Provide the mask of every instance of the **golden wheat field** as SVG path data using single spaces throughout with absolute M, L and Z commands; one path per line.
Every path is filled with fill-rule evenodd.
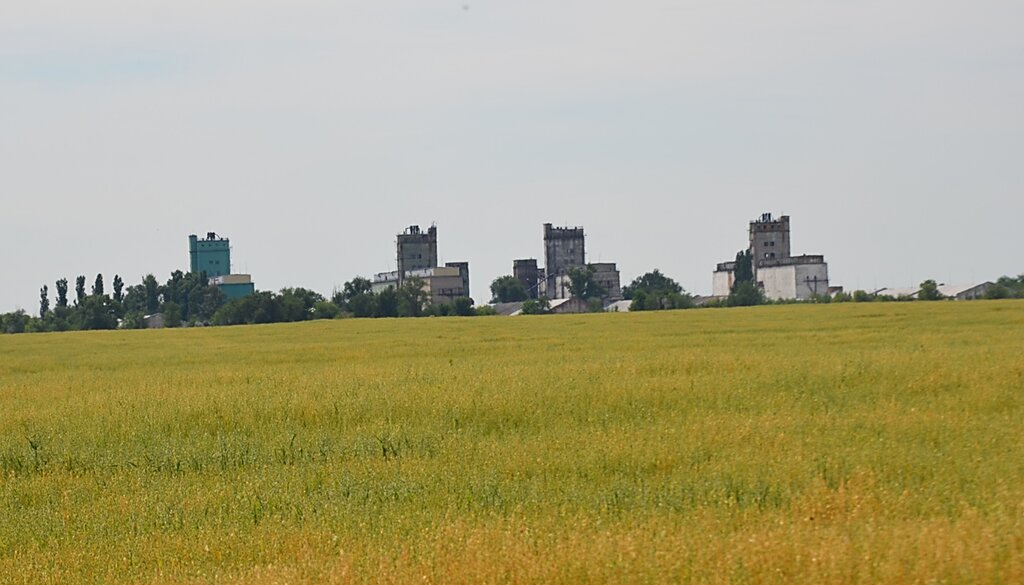
M 0 583 L 1021 583 L 1024 571 L 1024 301 L 787 306 L 650 313 L 462 319 L 352 320 L 228 328 L 0 336 Z

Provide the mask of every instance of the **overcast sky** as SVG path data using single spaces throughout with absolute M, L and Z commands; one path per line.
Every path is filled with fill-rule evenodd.
M 611 1 L 465 0 L 268 2 L 231 0 L 154 2 L 95 0 L 91 2 L 6 2 L 0 5 L 0 310 L 38 310 L 38 288 L 63 277 L 119 274 L 131 285 L 151 271 L 163 282 L 174 269 L 188 270 L 187 234 L 214 231 L 231 238 L 235 272 L 250 272 L 260 290 L 302 285 L 327 294 L 350 278 L 395 268 L 394 235 L 410 224 L 438 224 L 441 261 L 469 260 L 474 298 L 484 303 L 492 278 L 510 273 L 513 258 L 543 257 L 542 223 L 585 226 L 589 261 L 618 262 L 624 283 L 656 266 L 694 293 L 710 293 L 713 266 L 745 246 L 747 223 L 764 212 L 791 215 L 793 253 L 825 254 L 833 284 L 865 289 L 916 284 L 926 278 L 957 284 L 1024 272 L 1024 3 L 1009 1 Z

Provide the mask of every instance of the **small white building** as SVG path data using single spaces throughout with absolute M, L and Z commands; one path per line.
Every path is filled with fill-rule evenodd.
M 713 296 L 717 296 L 724 297 L 729 295 L 735 280 L 735 275 L 736 261 L 718 263 L 713 274 Z
M 765 297 L 772 300 L 786 299 L 809 300 L 829 293 L 829 281 L 827 264 L 822 256 L 811 256 L 805 255 L 763 262 L 758 266 L 757 273 L 758 285 L 763 289 Z

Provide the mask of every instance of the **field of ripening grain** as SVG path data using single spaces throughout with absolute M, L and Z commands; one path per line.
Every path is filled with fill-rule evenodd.
M 248 327 L 0 336 L 0 582 L 7 583 L 490 583 L 694 582 L 699 583 L 1024 583 L 1024 301 L 981 301 L 793 306 L 600 315 L 335 321 Z

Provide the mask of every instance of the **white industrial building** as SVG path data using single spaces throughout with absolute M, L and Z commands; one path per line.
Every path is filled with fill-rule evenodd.
M 819 295 L 829 294 L 829 284 L 828 267 L 822 255 L 808 255 L 792 256 L 790 244 L 790 217 L 785 215 L 775 220 L 770 213 L 764 213 L 760 218 L 749 223 L 749 245 L 748 249 L 754 281 L 768 299 L 776 300 L 785 299 L 809 300 Z M 718 264 L 713 274 L 713 296 L 728 296 L 736 279 L 737 261 L 729 261 Z

